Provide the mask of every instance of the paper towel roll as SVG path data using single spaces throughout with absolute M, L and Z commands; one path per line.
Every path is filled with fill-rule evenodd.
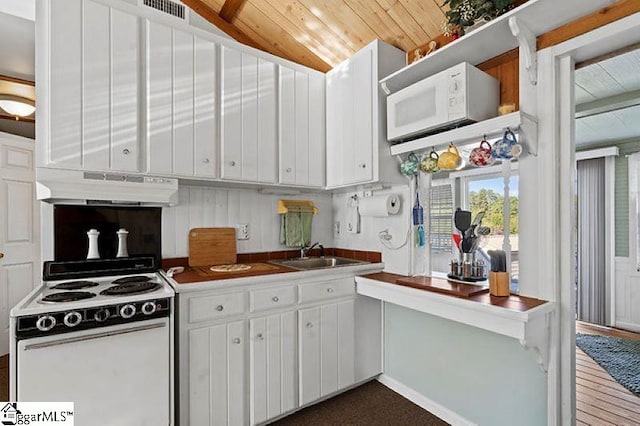
M 390 195 L 367 197 L 359 199 L 359 212 L 361 216 L 371 216 L 384 217 L 397 214 L 399 213 L 401 201 L 399 194 L 388 194 Z

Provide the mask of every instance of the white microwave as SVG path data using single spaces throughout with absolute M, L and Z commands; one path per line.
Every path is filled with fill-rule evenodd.
M 440 130 L 483 120 L 497 116 L 500 96 L 499 81 L 466 62 L 464 62 L 427 78 L 387 97 L 387 139 L 392 142 L 401 142 Z

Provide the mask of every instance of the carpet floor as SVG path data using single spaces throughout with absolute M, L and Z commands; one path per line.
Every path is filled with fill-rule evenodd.
M 614 337 L 600 336 L 576 333 L 576 345 L 585 352 L 608 372 L 614 379 L 636 395 L 640 395 L 640 340 L 634 340 Z
M 374 426 L 378 425 L 419 426 L 436 426 L 447 425 L 447 423 L 376 381 L 372 381 L 318 404 L 306 408 L 271 424 L 281 426 L 303 425 L 308 426 L 351 425 Z

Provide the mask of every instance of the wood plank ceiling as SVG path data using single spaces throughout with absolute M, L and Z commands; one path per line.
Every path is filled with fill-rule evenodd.
M 640 138 L 640 100 L 640 48 L 578 69 L 575 74 L 575 92 L 577 119 L 576 124 L 576 144 L 580 147 L 608 143 L 636 138 Z
M 405 51 L 409 51 L 442 34 L 444 13 L 439 0 L 183 0 L 183 2 L 236 39 L 276 55 L 324 72 L 332 68 L 375 39 L 379 38 Z

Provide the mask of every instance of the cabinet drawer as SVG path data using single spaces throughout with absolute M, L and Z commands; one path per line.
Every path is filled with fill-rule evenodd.
M 354 277 L 330 281 L 310 284 L 303 284 L 299 285 L 299 293 L 300 303 L 307 303 L 309 302 L 318 301 L 355 294 L 355 290 Z
M 189 300 L 189 322 L 193 323 L 212 320 L 225 317 L 244 313 L 245 309 L 245 293 L 232 293 L 205 297 L 196 297 Z
M 296 303 L 296 290 L 294 286 L 288 286 L 286 287 L 281 287 L 262 290 L 255 290 L 250 292 L 250 311 L 253 312 L 263 311 L 283 307 L 290 306 Z

